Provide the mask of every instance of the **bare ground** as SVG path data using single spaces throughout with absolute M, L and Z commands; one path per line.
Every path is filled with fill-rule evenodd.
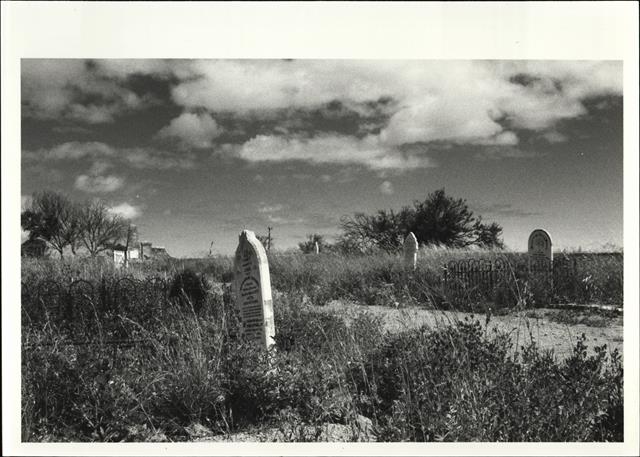
M 589 311 L 540 308 L 522 311 L 517 311 L 504 315 L 492 315 L 488 321 L 487 330 L 492 332 L 494 328 L 510 333 L 515 349 L 530 342 L 532 338 L 541 348 L 552 349 L 559 358 L 564 358 L 570 355 L 578 337 L 584 333 L 588 347 L 592 351 L 594 346 L 606 345 L 609 350 L 617 349 L 622 355 L 623 347 L 623 315 L 599 315 Z M 437 311 L 412 307 L 398 308 L 379 306 L 367 306 L 335 301 L 321 309 L 341 315 L 348 321 L 361 312 L 371 313 L 382 318 L 385 328 L 393 333 L 426 325 L 435 328 L 469 318 L 475 317 L 482 323 L 487 322 L 485 314 L 448 311 Z

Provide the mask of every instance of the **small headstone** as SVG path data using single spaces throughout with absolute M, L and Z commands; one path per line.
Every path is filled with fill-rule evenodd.
M 417 239 L 413 233 L 414 232 L 410 232 L 405 239 L 403 246 L 405 262 L 406 267 L 415 270 L 417 261 L 418 243 Z
M 240 322 L 240 334 L 244 339 L 261 344 L 267 349 L 274 344 L 275 330 L 268 261 L 265 249 L 252 231 L 245 230 L 240 234 L 239 243 L 235 255 L 234 271 L 235 275 L 234 280 L 235 302 Z
M 535 263 L 550 263 L 553 261 L 552 242 L 551 238 L 548 232 L 542 229 L 535 229 L 530 235 L 528 241 L 528 253 L 532 262 Z
M 319 246 L 317 240 L 314 244 L 314 252 L 315 254 L 319 254 Z

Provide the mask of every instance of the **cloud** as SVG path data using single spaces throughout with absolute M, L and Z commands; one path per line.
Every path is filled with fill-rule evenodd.
M 495 160 L 508 158 L 511 159 L 516 159 L 533 158 L 542 156 L 544 153 L 532 150 L 526 150 L 515 147 L 503 146 L 489 146 L 481 148 L 476 148 L 476 152 L 473 155 L 474 158 L 481 160 Z
M 290 224 L 300 224 L 305 222 L 305 219 L 301 218 L 289 218 L 280 216 L 276 216 L 269 214 L 267 217 L 268 222 L 275 224 L 281 225 Z
M 558 122 L 583 116 L 588 112 L 584 102 L 594 97 L 620 96 L 622 92 L 622 63 L 618 61 L 567 61 L 337 60 L 137 60 L 24 59 L 22 63 L 23 111 L 27 117 L 65 119 L 85 124 L 110 122 L 120 115 L 149 106 L 151 95 L 131 90 L 127 84 L 135 74 L 158 78 L 171 87 L 171 99 L 185 111 L 159 131 L 156 137 L 176 141 L 186 147 L 211 148 L 222 134 L 246 130 L 248 125 L 267 125 L 269 129 L 249 140 L 236 138 L 234 147 L 220 150 L 252 162 L 299 160 L 314 163 L 358 164 L 379 170 L 400 170 L 434 165 L 423 155 L 399 152 L 408 144 L 460 144 L 484 147 L 503 146 L 516 150 L 519 130 L 532 130 L 552 142 L 561 139 L 555 133 Z M 163 168 L 184 167 L 191 159 L 146 148 L 128 151 L 131 166 Z M 215 119 L 232 119 L 230 131 L 224 133 Z M 107 153 L 94 144 L 94 154 Z M 72 151 L 51 151 L 56 154 L 68 154 Z
M 258 212 L 263 213 L 271 213 L 280 211 L 284 208 L 282 204 L 278 204 L 274 205 L 265 205 L 261 206 L 258 210 Z
M 187 109 L 204 108 L 211 111 L 244 113 L 295 108 L 311 109 L 338 100 L 346 107 L 362 110 L 366 103 L 382 99 L 393 99 L 393 114 L 381 134 L 381 141 L 389 146 L 412 142 L 447 141 L 468 144 L 517 144 L 513 128 L 539 130 L 550 128 L 558 121 L 583 115 L 586 111 L 582 101 L 590 97 L 622 94 L 621 62 L 558 61 L 425 61 L 293 60 L 226 60 L 221 61 L 194 61 L 188 68 L 189 78 L 178 83 L 173 90 L 173 101 Z
M 543 213 L 531 211 L 528 211 L 515 207 L 511 204 L 505 203 L 499 203 L 495 204 L 477 204 L 473 205 L 473 210 L 481 214 L 487 214 L 505 217 L 521 218 L 535 216 L 539 216 Z
M 251 162 L 270 162 L 303 161 L 319 164 L 349 164 L 363 166 L 373 170 L 394 169 L 411 169 L 428 167 L 432 165 L 427 157 L 407 154 L 393 148 L 389 148 L 382 145 L 377 137 L 369 136 L 362 139 L 348 136 L 332 135 L 323 135 L 307 139 L 276 136 L 259 135 L 240 146 L 237 152 L 238 157 Z
M 194 167 L 195 161 L 195 155 L 190 152 L 175 152 L 162 149 L 140 147 L 136 148 L 116 148 L 100 142 L 67 142 L 49 149 L 42 149 L 34 151 L 22 151 L 22 157 L 26 160 L 40 163 L 44 160 L 56 161 L 67 160 L 95 159 L 94 167 L 100 167 L 102 171 L 93 170 L 93 174 L 99 174 L 117 162 L 130 167 L 141 169 L 158 169 L 162 170 L 173 169 L 189 169 Z
M 76 188 L 82 191 L 90 193 L 108 193 L 120 189 L 123 185 L 125 181 L 121 178 L 113 175 L 105 176 L 91 176 L 82 174 L 77 177 L 75 183 Z
M 21 66 L 22 104 L 25 116 L 41 119 L 67 119 L 89 124 L 99 124 L 113 121 L 116 116 L 145 106 L 147 101 L 126 87 L 124 79 L 127 75 L 106 72 L 103 66 L 105 61 L 87 61 L 80 59 L 23 59 Z
M 106 144 L 99 142 L 80 142 L 74 141 L 61 144 L 47 150 L 43 149 L 36 152 L 27 152 L 22 155 L 28 158 L 58 160 L 92 158 L 104 158 L 116 156 L 117 151 Z
M 170 124 L 162 128 L 156 135 L 159 138 L 173 138 L 178 140 L 183 144 L 197 148 L 207 148 L 212 146 L 212 140 L 221 134 L 222 130 L 211 116 L 207 113 L 198 114 L 194 113 L 183 113 L 178 117 L 173 119 Z
M 567 141 L 568 139 L 565 135 L 553 130 L 551 130 L 542 134 L 541 137 L 550 143 L 559 143 Z
M 394 189 L 392 183 L 389 181 L 384 181 L 380 184 L 379 189 L 381 193 L 386 195 L 390 195 L 394 193 Z
M 113 214 L 116 214 L 128 219 L 133 219 L 141 215 L 141 211 L 140 207 L 132 205 L 126 202 L 121 203 L 121 204 L 111 207 L 109 211 Z

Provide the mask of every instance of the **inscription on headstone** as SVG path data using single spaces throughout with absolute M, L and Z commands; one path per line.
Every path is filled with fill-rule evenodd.
M 552 242 L 551 238 L 548 232 L 542 229 L 535 229 L 530 235 L 528 241 L 528 253 L 532 262 L 535 263 L 550 263 L 553 261 Z
M 274 344 L 275 330 L 268 261 L 265 249 L 252 231 L 244 230 L 239 236 L 239 244 L 236 251 L 234 269 L 235 275 L 234 279 L 235 301 L 241 325 L 240 330 L 241 336 L 247 340 L 261 344 L 267 349 Z
M 417 261 L 418 243 L 417 239 L 413 233 L 414 232 L 410 232 L 405 239 L 403 246 L 405 263 L 406 267 L 415 270 Z

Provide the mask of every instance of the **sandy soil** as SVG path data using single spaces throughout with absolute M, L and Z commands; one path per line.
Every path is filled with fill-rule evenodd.
M 563 358 L 569 356 L 577 339 L 584 332 L 590 351 L 595 346 L 606 344 L 610 350 L 617 349 L 622 355 L 623 345 L 623 315 L 609 318 L 593 318 L 597 326 L 579 323 L 570 325 L 559 323 L 552 320 L 553 314 L 561 312 L 556 309 L 547 309 L 541 308 L 500 316 L 492 315 L 488 325 L 488 332 L 494 328 L 509 333 L 516 347 L 526 344 L 533 338 L 541 348 L 552 349 L 558 357 Z M 447 311 L 436 311 L 417 308 L 398 309 L 380 306 L 368 306 L 338 302 L 333 302 L 321 309 L 343 315 L 348 321 L 360 312 L 371 313 L 382 317 L 386 329 L 395 332 L 427 325 L 435 328 L 474 316 L 483 324 L 486 320 L 486 315 Z M 570 313 L 578 313 L 576 317 L 587 316 L 587 322 L 589 315 L 577 310 L 571 310 Z

